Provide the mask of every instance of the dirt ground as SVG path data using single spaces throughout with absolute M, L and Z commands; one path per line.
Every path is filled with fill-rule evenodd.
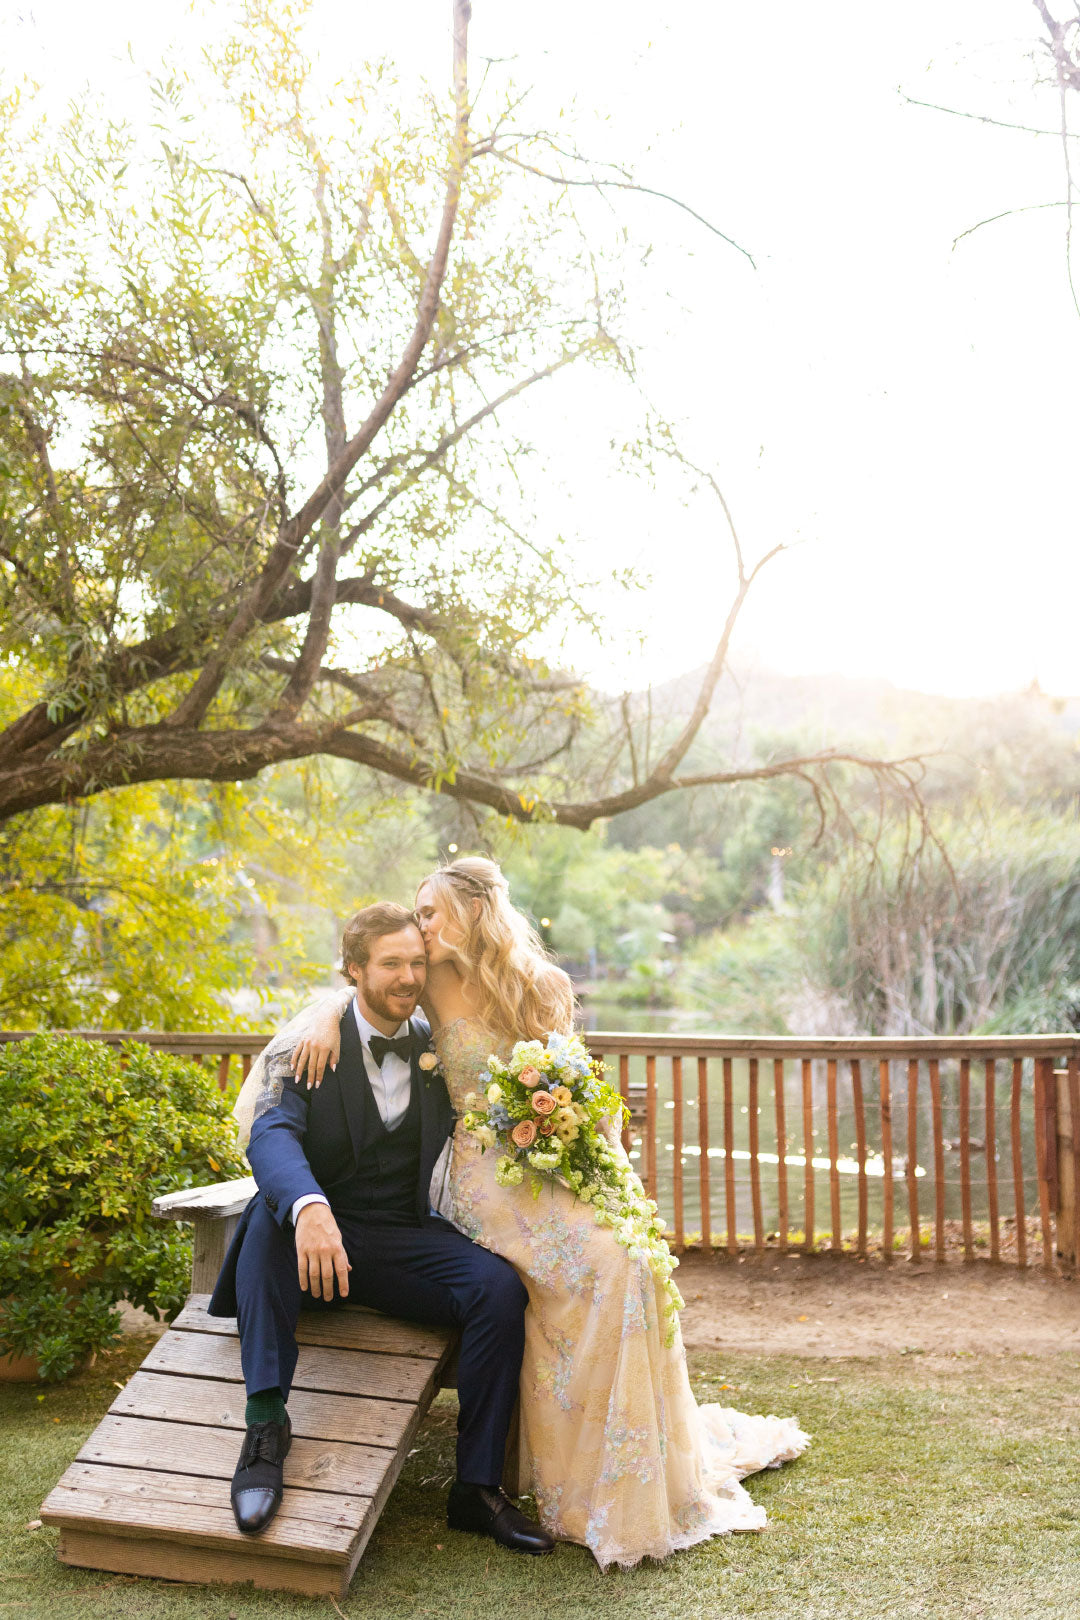
M 1080 1282 L 1001 1264 L 894 1260 L 887 1266 L 877 1258 L 859 1262 L 848 1257 L 767 1255 L 736 1260 L 710 1258 L 689 1251 L 675 1275 L 687 1304 L 682 1314 L 683 1335 L 688 1348 L 771 1352 L 818 1357 L 882 1357 L 899 1353 L 954 1354 L 966 1352 L 1035 1354 L 1064 1350 L 1080 1351 Z
M 1064 1350 L 1080 1352 L 1080 1283 L 1038 1270 L 1021 1271 L 1007 1264 L 920 1261 L 917 1266 L 898 1256 L 888 1267 L 875 1257 L 861 1263 L 849 1257 L 816 1256 L 712 1258 L 690 1251 L 684 1256 L 676 1277 L 687 1303 L 680 1319 L 687 1348 L 804 1355 L 808 1357 L 882 1357 L 899 1353 L 952 1354 L 967 1352 L 1036 1354 Z M 162 1333 L 166 1328 L 128 1305 L 122 1307 L 126 1331 Z

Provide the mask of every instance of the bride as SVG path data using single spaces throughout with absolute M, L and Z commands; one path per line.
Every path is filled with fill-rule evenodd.
M 662 1290 L 645 1261 L 633 1259 L 566 1187 L 546 1181 L 537 1201 L 529 1185 L 496 1186 L 494 1153 L 486 1153 L 458 1121 L 452 1142 L 447 1217 L 476 1242 L 513 1263 L 530 1293 L 520 1391 L 522 1470 L 538 1502 L 541 1523 L 554 1537 L 586 1545 L 601 1566 L 631 1566 L 646 1556 L 658 1558 L 718 1534 L 763 1529 L 767 1518 L 739 1483 L 744 1476 L 799 1456 L 810 1440 L 793 1419 L 746 1415 L 713 1404 L 698 1406 L 691 1390 L 680 1335 L 667 1347 Z M 460 1115 L 492 1050 L 506 1057 L 515 1041 L 571 1032 L 574 1006 L 569 977 L 550 960 L 526 919 L 511 903 L 507 881 L 494 861 L 465 857 L 439 869 L 423 882 L 416 897 L 416 915 L 426 946 L 429 967 L 422 1000 L 452 1103 Z M 336 1059 L 342 1003 L 336 996 L 301 1017 L 296 1061 L 311 1076 Z

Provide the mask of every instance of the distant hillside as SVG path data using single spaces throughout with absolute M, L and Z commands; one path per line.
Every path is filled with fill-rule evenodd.
M 857 679 L 839 674 L 789 676 L 761 667 L 735 667 L 722 678 L 700 738 L 708 749 L 743 753 L 752 737 L 761 733 L 796 734 L 819 747 L 885 746 L 890 751 L 940 749 L 967 751 L 975 738 L 1004 738 L 1044 730 L 1062 740 L 1080 735 L 1080 697 L 1053 698 L 1035 689 L 993 697 L 955 698 L 902 689 L 883 679 Z M 653 714 L 665 724 L 689 713 L 704 673 L 700 668 L 653 689 Z

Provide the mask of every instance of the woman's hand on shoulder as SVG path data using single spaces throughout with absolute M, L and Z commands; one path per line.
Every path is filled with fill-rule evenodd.
M 313 1025 L 299 1040 L 292 1053 L 290 1061 L 297 1082 L 305 1080 L 307 1089 L 318 1089 L 321 1085 L 328 1065 L 335 1070 L 340 1056 L 340 1022 L 343 1012 L 340 996 L 336 995 L 318 1007 Z

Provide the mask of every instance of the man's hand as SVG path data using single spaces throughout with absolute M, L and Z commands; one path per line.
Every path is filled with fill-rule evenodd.
M 321 1202 L 304 1206 L 298 1217 L 296 1228 L 296 1244 L 299 1280 L 302 1290 L 310 1292 L 313 1298 L 330 1300 L 333 1296 L 335 1276 L 340 1296 L 348 1296 L 348 1273 L 351 1267 L 344 1249 L 340 1231 L 329 1207 Z

